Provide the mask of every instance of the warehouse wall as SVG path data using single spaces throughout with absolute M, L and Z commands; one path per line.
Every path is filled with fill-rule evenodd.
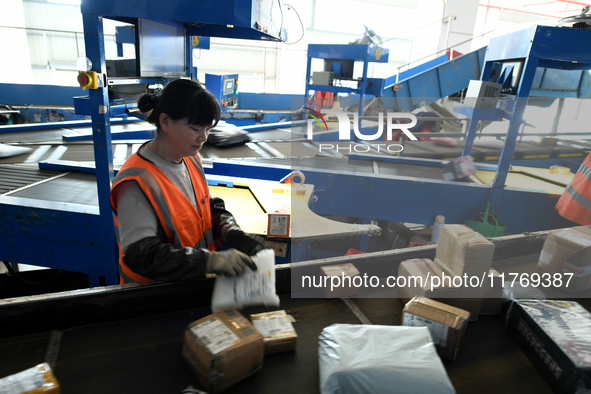
M 290 6 L 283 6 L 284 23 L 291 29 L 286 43 L 265 42 L 211 38 L 211 50 L 194 49 L 194 60 L 200 79 L 207 73 L 240 73 L 240 90 L 244 92 L 288 93 L 299 94 L 303 93 L 306 62 L 306 51 L 308 43 L 323 43 L 346 44 L 362 36 L 364 23 L 382 37 L 385 46 L 391 50 L 388 64 L 371 64 L 369 71 L 370 77 L 388 77 L 395 74 L 399 67 L 411 62 L 416 65 L 435 57 L 445 29 L 442 20 L 445 15 L 444 2 L 437 0 L 289 0 Z M 0 81 L 8 83 L 24 83 L 77 86 L 75 59 L 85 55 L 81 12 L 79 5 L 36 0 L 3 0 L 2 26 L 26 27 L 28 30 L 0 28 L 0 37 L 4 46 L 12 44 L 10 63 L 2 62 Z M 531 21 L 533 17 L 480 7 L 475 24 L 473 12 L 462 14 L 461 7 L 456 7 L 456 18 L 449 30 L 454 31 L 454 23 L 459 26 L 475 25 L 475 34 L 509 25 L 516 26 L 525 18 Z M 121 23 L 104 20 L 106 58 L 116 58 L 115 27 Z M 133 45 L 126 44 L 123 51 L 126 58 L 134 58 Z M 473 41 L 472 50 L 487 44 L 488 37 Z M 313 69 L 322 69 L 322 62 L 313 63 Z M 463 37 L 471 34 L 462 27 Z M 303 39 L 300 18 L 305 32 Z M 471 23 L 466 24 L 466 19 L 472 19 Z M 358 66 L 355 73 L 361 74 Z
M 0 41 L 2 44 L 2 54 L 0 64 L 0 82 L 8 83 L 16 81 L 20 83 L 33 83 L 33 78 L 31 71 L 27 39 L 27 32 L 23 29 L 11 28 L 25 26 L 24 15 L 22 5 L 20 0 L 3 0 L 0 15 Z

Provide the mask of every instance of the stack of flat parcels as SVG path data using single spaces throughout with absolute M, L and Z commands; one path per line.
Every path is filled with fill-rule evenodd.
M 208 393 L 218 393 L 243 379 L 252 375 L 262 367 L 264 352 L 264 343 L 262 335 L 254 328 L 248 320 L 232 307 L 205 317 L 189 324 L 184 334 L 183 357 Z
M 0 393 L 15 394 L 60 394 L 61 390 L 60 385 L 50 367 L 47 363 L 43 363 L 34 367 L 10 376 L 0 379 Z
M 398 273 L 399 278 L 405 278 L 404 282 L 400 279 L 397 280 L 398 297 L 405 305 L 414 297 L 421 296 L 436 300 L 450 305 L 454 305 L 458 296 L 458 289 L 448 281 L 443 282 L 441 279 L 444 271 L 441 267 L 435 264 L 432 260 L 424 258 L 425 259 L 412 259 L 406 260 L 400 263 Z
M 437 353 L 427 327 L 411 327 L 375 325 L 334 324 L 323 329 L 319 337 L 319 369 L 320 391 L 323 394 L 352 393 L 362 394 L 387 393 L 439 394 L 455 393 L 455 390 Z
M 577 227 L 561 229 L 549 232 L 545 241 L 537 266 L 537 272 L 542 275 L 546 274 L 550 274 L 549 281 L 554 287 L 569 293 L 573 293 L 591 288 L 591 226 L 579 226 Z M 556 280 L 554 274 L 559 274 L 560 281 Z M 541 277 L 544 282 L 544 276 Z
M 327 284 L 324 288 L 326 298 L 337 298 L 353 296 L 359 294 L 359 287 L 354 285 L 355 278 L 360 276 L 360 273 L 354 265 L 350 263 L 343 264 L 324 266 L 320 266 L 320 273 L 321 277 L 328 277 Z M 331 286 L 334 284 L 339 284 L 339 286 Z
M 274 311 L 256 314 L 251 314 L 250 317 L 252 323 L 257 330 L 263 337 L 265 349 L 265 355 L 268 355 L 296 350 L 297 340 L 298 336 L 285 310 Z
M 455 360 L 464 333 L 470 318 L 470 313 L 464 310 L 433 300 L 423 297 L 415 297 L 404 306 L 402 326 L 426 327 L 428 328 L 438 352 L 441 357 L 451 360 Z
M 511 304 L 507 317 L 507 332 L 515 341 L 534 366 L 540 373 L 556 393 L 591 393 L 591 314 L 579 304 L 573 301 L 543 300 L 514 300 Z
M 240 276 L 232 277 L 220 276 L 216 277 L 211 302 L 211 308 L 214 313 L 227 308 L 243 309 L 248 306 L 260 305 L 269 306 L 279 306 L 280 300 L 276 293 L 275 280 L 276 273 L 275 268 L 275 255 L 273 249 L 264 249 L 251 258 L 257 266 L 256 272 L 248 269 Z
M 495 245 L 482 235 L 464 225 L 451 224 L 442 226 L 440 235 L 436 250 L 435 263 L 445 271 L 447 275 L 466 277 L 468 283 L 464 282 L 458 291 L 457 307 L 469 311 L 472 320 L 476 320 L 480 311 L 482 300 L 485 294 L 485 286 L 488 280 L 487 276 L 491 266 L 495 249 Z

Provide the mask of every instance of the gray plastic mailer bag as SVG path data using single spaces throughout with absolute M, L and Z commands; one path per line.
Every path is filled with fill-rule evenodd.
M 428 327 L 417 327 L 369 325 L 334 324 L 322 330 L 319 339 L 319 363 L 320 389 L 322 394 L 359 393 L 400 393 L 427 394 L 456 392 L 434 347 Z

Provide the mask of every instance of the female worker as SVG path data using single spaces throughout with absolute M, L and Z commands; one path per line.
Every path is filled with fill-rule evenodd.
M 263 241 L 261 237 L 245 234 L 236 223 L 233 217 L 225 208 L 223 200 L 210 196 L 202 165 L 198 153 L 207 139 L 210 129 L 216 126 L 221 117 L 219 105 L 214 96 L 194 80 L 179 79 L 171 82 L 157 95 L 151 94 L 143 95 L 138 101 L 138 108 L 158 130 L 155 139 L 144 144 L 124 164 L 114 180 L 110 198 L 115 215 L 120 255 L 119 260 L 121 283 L 156 281 L 184 281 L 204 278 L 206 273 L 234 276 L 256 267 L 250 257 L 263 249 Z M 229 249 L 215 251 L 214 241 Z

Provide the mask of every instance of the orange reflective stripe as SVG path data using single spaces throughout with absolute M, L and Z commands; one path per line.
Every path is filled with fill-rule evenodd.
M 591 224 L 591 153 L 585 159 L 571 182 L 566 188 L 555 207 L 559 214 L 563 217 L 577 223 L 584 225 Z
M 591 212 L 572 199 L 567 193 L 566 193 L 561 196 L 555 208 L 561 216 L 569 220 L 582 225 L 587 225 L 591 224 Z
M 126 276 L 134 281 L 139 282 L 149 282 L 153 280 L 144 277 L 135 273 L 128 268 L 124 263 L 122 260 L 122 256 L 121 255 L 120 262 L 120 267 L 123 272 Z M 124 276 L 121 276 L 122 281 L 123 280 Z M 124 280 L 124 283 L 131 283 L 129 282 L 125 282 Z

